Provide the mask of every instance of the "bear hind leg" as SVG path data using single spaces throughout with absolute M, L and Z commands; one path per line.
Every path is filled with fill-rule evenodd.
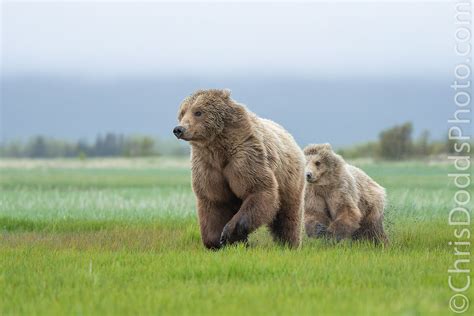
M 303 211 L 300 205 L 291 209 L 280 209 L 275 218 L 269 226 L 269 228 L 274 240 L 279 243 L 288 246 L 292 248 L 298 248 L 301 243 L 302 231 Z
M 389 242 L 388 238 L 385 232 L 383 225 L 383 218 L 380 218 L 373 222 L 369 221 L 365 221 L 361 223 L 361 227 L 353 234 L 353 240 L 359 240 L 363 239 L 371 241 L 377 244 L 383 244 L 387 246 Z

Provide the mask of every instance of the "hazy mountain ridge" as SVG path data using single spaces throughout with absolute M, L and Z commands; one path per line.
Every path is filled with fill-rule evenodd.
M 231 88 L 234 99 L 245 104 L 260 116 L 275 120 L 291 131 L 301 145 L 312 142 L 330 142 L 336 145 L 347 145 L 377 138 L 379 131 L 389 126 L 406 121 L 413 121 L 416 133 L 427 128 L 435 138 L 443 137 L 447 127 L 446 122 L 454 108 L 450 82 L 411 78 L 389 79 L 372 78 L 354 79 L 294 78 L 287 76 L 277 76 L 273 77 L 252 75 L 248 77 L 228 78 L 145 77 L 92 80 L 82 78 L 43 76 L 3 77 L 1 84 L 2 92 L 1 101 L 2 139 L 7 140 L 20 138 L 24 139 L 37 134 L 69 139 L 91 139 L 100 133 L 112 132 L 128 134 L 144 134 L 163 137 L 171 137 L 171 129 L 176 123 L 176 111 L 181 100 L 197 88 Z

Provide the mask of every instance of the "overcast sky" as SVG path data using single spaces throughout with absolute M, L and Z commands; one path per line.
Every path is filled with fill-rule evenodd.
M 83 1 L 70 3 L 50 2 L 14 2 L 4 2 L 2 16 L 2 46 L 4 74 L 40 72 L 53 73 L 77 73 L 89 75 L 146 74 L 196 74 L 211 73 L 246 74 L 250 73 L 269 74 L 279 72 L 315 76 L 352 76 L 375 75 L 387 76 L 412 75 L 442 76 L 451 75 L 453 61 L 452 40 L 454 28 L 452 3 L 405 2 L 399 3 L 349 2 L 325 3 L 275 4 L 261 3 L 209 4 L 100 2 Z
M 0 139 L 27 139 L 33 135 L 45 135 L 64 139 L 93 138 L 100 133 L 111 132 L 131 134 L 137 133 L 170 137 L 172 128 L 176 123 L 176 109 L 183 98 L 197 88 L 231 88 L 235 99 L 246 104 L 259 115 L 273 119 L 286 127 L 302 145 L 311 142 L 330 142 L 336 145 L 346 145 L 376 139 L 382 129 L 408 121 L 413 122 L 417 133 L 425 129 L 430 130 L 435 138 L 445 138 L 446 121 L 452 110 L 452 92 L 450 88 L 456 59 L 454 51 L 454 2 L 376 1 L 334 1 L 311 3 L 238 3 L 228 4 L 153 3 L 146 0 L 134 1 L 91 0 L 42 2 L 10 1 L 2 2 L 2 67 L 0 125 Z

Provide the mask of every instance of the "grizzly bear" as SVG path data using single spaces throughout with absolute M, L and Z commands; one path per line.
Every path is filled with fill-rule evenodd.
M 247 243 L 248 235 L 263 225 L 267 225 L 275 240 L 291 247 L 299 247 L 301 240 L 304 207 L 304 154 L 291 135 L 280 126 L 272 121 L 260 118 L 230 97 L 230 90 L 197 90 L 180 104 L 178 115 L 179 125 L 172 130 L 176 137 L 189 142 L 191 146 L 192 185 L 197 201 L 197 210 L 203 244 L 210 249 L 217 249 L 225 245 L 241 242 Z
M 378 184 L 360 169 L 346 163 L 341 156 L 336 154 L 329 144 L 308 145 L 304 150 L 306 162 L 305 174 L 307 183 L 305 191 L 305 229 L 308 236 L 313 237 L 333 237 L 339 240 L 346 238 L 359 239 L 368 239 L 377 243 L 381 242 L 386 244 L 388 240 L 384 231 L 383 218 L 385 195 L 385 189 Z

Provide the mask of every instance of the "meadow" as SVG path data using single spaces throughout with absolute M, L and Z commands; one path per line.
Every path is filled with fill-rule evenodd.
M 449 313 L 448 301 L 452 294 L 447 282 L 449 268 L 455 260 L 453 248 L 447 243 L 454 240 L 452 227 L 447 224 L 447 214 L 454 205 L 453 198 L 455 189 L 448 179 L 450 166 L 442 163 L 410 162 L 395 163 L 360 161 L 356 163 L 387 189 L 389 201 L 386 212 L 386 224 L 391 240 L 390 246 L 385 248 L 362 242 L 344 242 L 337 244 L 305 238 L 301 249 L 291 250 L 274 244 L 263 227 L 251 236 L 249 248 L 239 245 L 216 251 L 208 251 L 201 245 L 190 182 L 189 164 L 185 159 L 147 159 L 0 161 L 0 315 L 74 315 L 123 314 L 194 315 L 209 314 L 244 315 L 249 314 L 294 315 L 335 314 L 367 315 L 445 315 Z

